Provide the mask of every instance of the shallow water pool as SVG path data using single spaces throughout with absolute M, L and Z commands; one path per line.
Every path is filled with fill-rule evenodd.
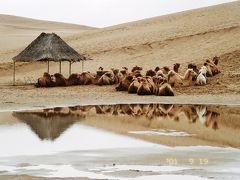
M 11 175 L 27 175 L 41 177 L 59 177 L 63 178 L 74 177 L 86 177 L 96 179 L 155 179 L 159 178 L 188 179 L 240 179 L 240 162 L 240 110 L 238 106 L 221 106 L 187 105 L 137 104 L 122 104 L 120 105 L 105 105 L 62 107 L 38 110 L 7 112 L 0 113 L 0 176 Z

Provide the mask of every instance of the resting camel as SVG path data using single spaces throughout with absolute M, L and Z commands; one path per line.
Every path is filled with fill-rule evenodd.
M 128 89 L 133 80 L 133 76 L 129 75 L 127 75 L 127 76 L 123 78 L 123 79 L 118 85 L 116 88 L 117 91 L 128 91 Z
M 137 94 L 140 95 L 151 95 L 152 93 L 151 86 L 147 79 L 143 78 L 142 78 L 140 82 L 140 85 L 138 89 L 137 90 Z
M 208 77 L 212 77 L 213 75 L 212 70 L 210 66 L 206 61 L 204 64 L 204 65 L 207 69 L 206 77 L 207 76 Z
M 162 78 L 160 79 L 159 77 L 156 81 L 155 79 L 155 92 L 154 90 L 155 95 L 160 96 L 174 96 L 174 93 L 172 87 L 168 84 L 166 79 Z
M 192 84 L 193 75 L 196 73 L 192 70 L 194 69 L 187 69 L 184 75 L 185 76 L 182 76 L 179 74 L 171 70 L 170 72 L 169 70 L 168 77 L 168 83 L 172 86 L 180 86 L 184 85 L 189 86 Z
M 67 84 L 67 80 L 63 75 L 59 73 L 56 73 L 54 74 L 55 80 L 54 86 L 66 86 Z
M 213 76 L 220 73 L 220 72 L 217 66 L 213 61 L 208 59 L 207 61 L 206 59 L 206 62 L 210 68 Z M 215 63 L 218 63 L 218 60 L 216 60 L 217 62 Z
M 76 85 L 80 85 L 81 84 L 80 81 L 80 74 L 76 73 L 72 74 L 71 74 L 68 79 L 67 81 L 67 85 L 69 86 Z
M 118 84 L 121 80 L 122 82 L 123 77 L 124 78 L 123 74 L 118 70 L 120 69 L 117 69 L 111 68 L 112 71 L 115 77 L 114 76 L 115 80 L 114 84 Z
M 36 86 L 39 87 L 52 87 L 53 85 L 53 83 L 51 77 L 49 73 L 45 72 L 43 75 L 43 77 L 39 78 L 38 79 Z
M 97 84 L 101 86 L 104 85 L 111 85 L 115 84 L 116 80 L 116 78 L 113 72 L 109 71 L 110 72 L 107 72 L 101 76 L 97 83 Z
M 196 81 L 196 85 L 206 85 L 207 84 L 207 80 L 206 75 L 207 77 L 207 68 L 208 67 L 204 66 L 200 68 L 202 69 L 199 70 L 199 75 L 197 77 Z
M 85 72 L 81 73 L 79 77 L 80 83 L 82 85 L 88 85 L 93 84 L 96 77 L 95 77 L 89 72 Z
M 154 92 L 155 86 L 155 84 L 152 77 L 148 76 L 145 77 L 150 87 L 150 89 L 153 95 Z
M 140 82 L 142 78 L 140 77 L 135 77 L 134 76 L 133 81 L 130 85 L 128 89 L 128 93 L 132 94 L 137 93 L 137 91 L 140 85 Z

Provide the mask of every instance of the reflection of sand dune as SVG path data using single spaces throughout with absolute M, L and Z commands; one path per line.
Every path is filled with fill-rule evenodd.
M 40 139 L 44 140 L 45 139 L 54 140 L 57 138 L 66 130 L 72 125 L 83 118 L 83 116 L 76 115 L 72 114 L 68 114 L 52 112 L 14 112 L 13 115 L 14 116 L 25 123 L 31 127 L 32 131 L 36 133 Z

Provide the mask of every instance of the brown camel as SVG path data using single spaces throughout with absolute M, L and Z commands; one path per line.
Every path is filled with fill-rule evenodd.
M 72 74 L 71 74 L 68 79 L 67 81 L 67 85 L 69 86 L 76 85 L 80 85 L 80 74 L 76 73 Z
M 212 74 L 213 76 L 220 73 L 220 71 L 217 66 L 213 61 L 208 59 L 207 61 L 206 59 L 206 62 L 209 66 L 212 72 Z
M 155 85 L 155 89 L 154 94 L 158 96 L 174 96 L 174 92 L 170 84 L 168 84 L 166 79 L 162 78 L 163 79 L 156 79 L 158 80 L 154 82 L 156 82 Z
M 140 77 L 135 77 L 134 76 L 133 81 L 130 85 L 128 89 L 128 93 L 132 94 L 137 93 L 137 91 L 140 85 L 140 82 L 142 78 Z
M 54 82 L 53 82 L 50 74 L 46 72 L 42 75 L 44 76 L 40 78 L 39 77 L 36 85 L 36 87 L 50 87 L 54 86 Z
M 96 77 L 95 77 L 89 72 L 84 72 L 80 74 L 80 84 L 83 85 L 88 85 L 93 84 Z
M 133 80 L 133 76 L 129 75 L 125 77 L 124 77 L 122 81 L 120 82 L 116 88 L 117 91 L 128 91 L 128 89 Z
M 101 76 L 97 83 L 97 84 L 101 86 L 104 85 L 113 85 L 116 81 L 116 80 L 115 76 L 113 72 L 109 71 L 110 72 L 107 72 L 103 75 Z
M 169 71 L 168 76 L 168 83 L 172 86 L 180 86 L 184 85 L 189 86 L 193 84 L 193 80 L 192 82 L 193 77 L 196 73 L 192 70 L 194 69 L 187 69 L 184 75 L 185 76 L 182 76 L 179 74 L 173 71 Z
M 67 80 L 63 75 L 59 73 L 56 73 L 54 74 L 55 80 L 54 86 L 66 86 L 67 84 Z
M 137 91 L 137 94 L 140 95 L 151 95 L 152 93 L 151 86 L 147 79 L 143 78 L 144 79 L 141 79 L 140 85 Z

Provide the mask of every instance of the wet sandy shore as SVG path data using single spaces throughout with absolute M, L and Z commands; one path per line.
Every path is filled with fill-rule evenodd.
M 204 94 L 205 91 L 201 93 L 196 92 L 189 95 L 187 94 L 191 87 L 184 88 L 186 92 L 181 93 L 177 92 L 176 96 L 172 97 L 146 96 L 140 96 L 129 94 L 126 92 L 115 92 L 115 86 L 108 86 L 100 87 L 92 85 L 88 86 L 61 87 L 51 88 L 36 88 L 33 86 L 19 86 L 15 87 L 11 86 L 3 87 L 5 86 L 0 86 L 1 95 L 0 102 L 0 111 L 6 111 L 26 109 L 43 108 L 62 106 L 83 105 L 108 104 L 123 104 L 142 103 L 146 104 L 151 103 L 176 104 L 208 104 L 231 105 L 240 105 L 240 94 L 224 94 L 220 93 L 212 94 Z

